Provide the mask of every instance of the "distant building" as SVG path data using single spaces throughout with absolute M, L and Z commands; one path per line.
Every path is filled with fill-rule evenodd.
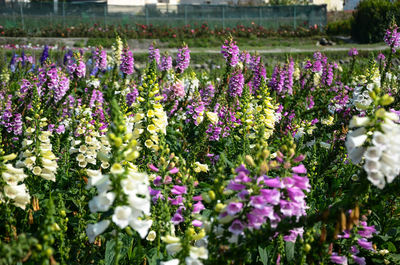
M 131 6 L 143 6 L 147 4 L 168 4 L 172 5 L 185 4 L 199 4 L 222 5 L 260 5 L 264 4 L 268 2 L 268 0 L 107 0 L 108 5 Z
M 355 10 L 357 6 L 360 1 L 361 0 L 345 0 L 344 6 L 344 10 Z
M 310 3 L 318 5 L 325 4 L 327 5 L 327 11 L 341 11 L 343 10 L 344 0 L 310 0 Z

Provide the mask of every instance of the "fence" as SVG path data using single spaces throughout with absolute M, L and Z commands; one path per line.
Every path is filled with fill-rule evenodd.
M 30 3 L 14 2 L 0 3 L 0 25 L 8 27 L 19 27 L 29 32 L 44 26 L 74 26 L 79 24 L 118 25 L 146 24 L 176 26 L 199 24 L 206 22 L 212 27 L 233 27 L 239 24 L 244 25 L 257 24 L 267 28 L 278 28 L 284 26 L 292 27 L 317 25 L 322 27 L 327 23 L 326 5 L 316 5 L 266 6 L 239 6 L 217 5 L 173 5 L 163 4 L 139 6 L 110 6 L 103 3 L 84 3 L 64 2 L 54 3 L 34 2 Z

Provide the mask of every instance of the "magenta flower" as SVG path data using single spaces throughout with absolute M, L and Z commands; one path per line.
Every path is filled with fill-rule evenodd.
M 235 220 L 234 220 L 228 230 L 233 234 L 238 235 L 242 234 L 245 227 L 243 223 L 239 220 L 237 219 Z
M 170 174 L 177 174 L 179 171 L 180 170 L 176 167 L 175 167 L 170 170 L 169 171 Z
M 236 183 L 232 181 L 227 185 L 226 189 L 227 188 L 228 189 L 237 191 L 242 190 L 246 188 L 246 186 L 242 184 Z
M 350 251 L 352 254 L 358 254 L 359 252 L 359 251 L 356 245 L 352 245 L 354 246 L 351 246 Z
M 190 61 L 190 51 L 187 45 L 184 46 L 178 50 L 178 52 L 176 60 L 176 71 L 179 73 L 183 73 L 183 71 L 189 67 Z
M 204 224 L 199 220 L 193 220 L 192 223 L 193 226 L 196 227 L 200 227 Z
M 297 238 L 298 237 L 302 238 L 303 236 L 304 231 L 303 227 L 299 227 L 301 228 L 294 228 L 294 229 L 289 231 L 290 233 L 289 235 L 285 235 L 283 238 L 284 240 L 288 242 L 292 242 L 295 243 Z
M 292 171 L 295 173 L 299 174 L 303 174 L 307 173 L 307 170 L 303 164 L 301 164 L 295 167 L 292 167 Z
M 177 213 L 175 213 L 172 219 L 171 218 L 171 222 L 175 225 L 179 225 L 178 224 L 184 221 L 184 219 L 182 215 L 177 211 Z
M 129 75 L 133 73 L 134 69 L 134 59 L 131 51 L 127 48 L 125 48 L 122 53 L 121 60 L 120 68 L 121 72 L 127 75 Z
M 396 48 L 400 47 L 400 32 L 398 32 L 398 28 L 397 25 L 395 25 L 391 28 L 387 29 L 385 34 L 384 39 L 385 43 L 392 48 L 392 52 L 394 53 L 396 52 Z
M 358 50 L 355 48 L 351 48 L 348 53 L 349 56 L 352 57 L 358 55 Z
M 359 245 L 359 246 L 367 250 L 374 251 L 375 251 L 372 246 L 372 242 L 370 242 L 363 238 L 359 239 L 357 240 L 359 241 L 357 241 Z
M 244 85 L 244 77 L 240 70 L 239 72 L 235 72 L 231 77 L 229 81 L 228 92 L 231 97 L 236 97 L 236 96 L 240 97 L 242 94 L 243 89 Z
M 149 164 L 148 166 L 150 170 L 151 170 L 155 172 L 159 172 L 159 169 L 155 166 L 153 164 Z
M 283 187 L 279 177 L 273 178 L 268 178 L 266 175 L 264 178 L 264 184 L 269 187 L 276 188 L 281 188 Z
M 280 201 L 280 197 L 281 195 L 279 191 L 280 190 L 274 189 L 261 189 L 260 191 L 263 197 L 266 202 L 271 204 L 274 205 L 278 205 Z
M 222 46 L 221 47 L 221 52 L 223 55 L 223 56 L 227 63 L 228 63 L 233 67 L 238 63 L 239 59 L 239 49 L 237 45 L 236 46 L 236 42 L 231 39 L 230 40 L 226 40 Z
M 333 252 L 330 258 L 332 263 L 338 264 L 347 265 L 348 263 L 347 257 L 343 256 L 339 256 L 337 253 Z
M 244 205 L 240 202 L 232 202 L 228 204 L 227 209 L 227 213 L 232 216 L 241 211 L 241 210 L 243 206 Z
M 172 189 L 171 188 L 171 193 L 175 195 L 179 195 L 186 194 L 187 190 L 186 186 L 184 186 L 174 185 Z
M 174 199 L 168 198 L 172 206 L 173 205 L 181 205 L 183 202 L 183 197 L 180 195 L 179 195 Z
M 197 213 L 201 213 L 199 212 L 205 209 L 205 208 L 201 201 L 198 201 L 197 203 L 193 205 L 193 210 L 192 212 L 196 214 Z
M 375 226 L 367 226 L 367 223 L 365 222 L 361 222 L 362 227 L 361 230 L 358 231 L 359 235 L 365 238 L 371 238 L 373 235 L 374 234 L 378 233 L 377 232 L 375 228 Z
M 357 263 L 359 265 L 366 265 L 366 261 L 364 257 L 359 257 L 355 255 L 352 255 L 352 257 L 355 263 Z

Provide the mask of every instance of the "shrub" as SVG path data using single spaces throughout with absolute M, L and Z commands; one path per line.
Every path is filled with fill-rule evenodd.
M 365 0 L 360 2 L 356 10 L 353 15 L 353 18 L 351 26 L 351 32 L 352 38 L 361 43 L 365 43 L 378 42 L 383 40 L 384 31 L 390 23 L 393 17 L 399 18 L 400 4 L 393 4 L 392 2 L 385 0 Z
M 340 20 L 328 23 L 325 30 L 327 35 L 344 35 L 346 36 L 351 35 L 351 27 L 352 19 L 348 19 L 344 20 Z

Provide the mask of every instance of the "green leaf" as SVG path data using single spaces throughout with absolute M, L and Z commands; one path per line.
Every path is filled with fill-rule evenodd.
M 267 265 L 269 264 L 268 255 L 269 254 L 266 249 L 267 248 L 264 248 L 258 247 L 259 255 L 260 255 L 260 259 L 263 264 L 263 265 Z
M 110 265 L 114 264 L 114 259 L 115 255 L 114 251 L 115 245 L 115 240 L 113 239 L 108 241 L 107 242 L 106 246 L 105 259 L 105 265 Z
M 115 262 L 115 239 L 110 239 L 112 240 L 107 241 L 106 247 L 105 260 L 105 265 L 113 265 Z M 125 234 L 123 234 L 119 236 L 119 240 L 121 245 L 120 247 L 120 251 L 119 260 L 123 260 L 125 256 L 127 256 L 132 238 Z
M 286 256 L 288 261 L 292 261 L 294 258 L 294 248 L 295 244 L 292 242 L 286 242 L 285 246 Z
M 396 264 L 400 263 L 400 254 L 389 254 L 389 256 L 395 263 Z
M 395 253 L 397 252 L 397 250 L 395 246 L 392 242 L 388 241 L 390 242 L 387 242 L 387 249 L 390 251 L 388 252 Z

